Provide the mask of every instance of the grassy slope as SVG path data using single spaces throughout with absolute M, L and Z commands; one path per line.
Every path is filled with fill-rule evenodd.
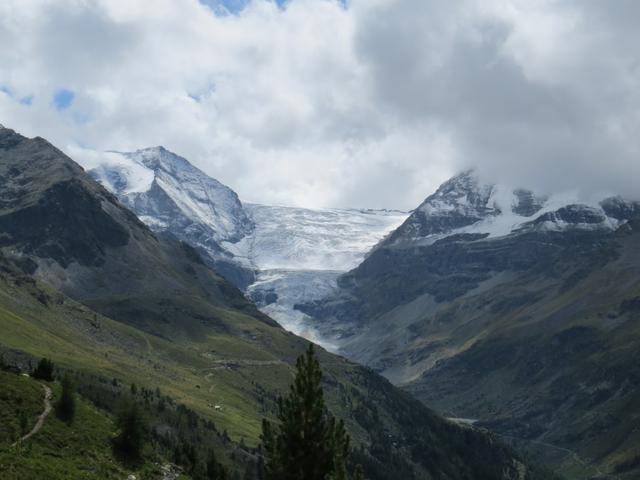
M 0 279 L 0 343 L 5 347 L 25 351 L 33 355 L 50 357 L 60 365 L 155 388 L 161 386 L 162 391 L 197 411 L 215 419 L 220 429 L 226 429 L 234 439 L 244 438 L 254 444 L 259 433 L 260 419 L 254 413 L 260 410 L 252 380 L 259 377 L 273 388 L 284 389 L 291 378 L 291 368 L 262 351 L 257 351 L 249 341 L 222 336 L 213 336 L 203 342 L 177 346 L 168 341 L 95 314 L 87 308 L 63 296 L 61 304 L 54 302 L 46 306 L 27 295 L 7 277 Z M 273 361 L 275 365 L 257 366 L 242 366 L 230 370 L 218 362 L 225 359 L 232 360 L 239 357 Z M 211 403 L 223 405 L 223 410 L 215 413 L 207 406 Z
M 14 375 L 0 371 L 0 385 L 2 385 L 0 392 L 0 443 L 5 445 L 10 444 L 17 440 L 21 435 L 19 417 L 21 413 L 25 415 L 31 420 L 41 413 L 43 406 L 43 391 L 42 387 L 32 380 L 21 376 Z
M 276 396 L 286 391 L 293 376 L 292 366 L 254 344 L 252 338 L 274 328 L 260 322 L 250 322 L 247 339 L 221 335 L 211 335 L 201 342 L 173 343 L 96 314 L 87 308 L 28 278 L 0 274 L 0 348 L 25 351 L 34 356 L 48 356 L 61 366 L 137 384 L 153 390 L 159 387 L 163 393 L 186 405 L 214 423 L 219 431 L 227 430 L 234 441 L 244 440 L 248 446 L 257 444 L 262 417 L 273 418 Z M 376 479 L 394 478 L 398 468 L 413 470 L 416 478 L 442 478 L 444 474 L 464 479 L 495 478 L 493 471 L 502 469 L 504 460 L 516 468 L 510 459 L 513 454 L 488 437 L 462 430 L 441 420 L 410 397 L 396 390 L 386 381 L 363 368 L 321 351 L 320 356 L 325 375 L 325 389 L 330 409 L 346 422 L 355 446 L 369 446 L 378 458 L 360 457 L 358 461 L 370 461 L 370 471 L 383 472 Z M 306 344 L 294 336 L 280 330 L 281 334 L 272 338 L 273 351 L 287 351 L 294 358 Z M 210 407 L 215 404 L 222 405 L 222 412 Z M 543 473 L 530 478 L 550 478 Z M 42 303 L 43 294 L 49 301 Z M 241 314 L 236 321 L 244 321 Z
M 9 427 L 10 432 L 4 431 L 0 438 L 0 470 L 3 480 L 23 480 L 51 478 L 60 479 L 92 479 L 101 480 L 126 478 L 130 472 L 123 468 L 111 454 L 110 441 L 115 431 L 113 420 L 85 400 L 78 399 L 76 407 L 76 416 L 72 425 L 68 425 L 57 418 L 54 412 L 49 415 L 41 430 L 25 443 L 17 447 L 10 447 L 18 432 L 14 416 L 6 413 L 24 409 L 28 412 L 30 430 L 35 422 L 35 418 L 43 410 L 43 390 L 39 382 L 34 379 L 0 371 L 0 384 L 4 387 L 0 397 L 0 426 Z M 141 478 L 147 478 L 153 470 L 153 465 L 144 465 Z M 54 385 L 54 395 L 59 392 L 59 385 Z

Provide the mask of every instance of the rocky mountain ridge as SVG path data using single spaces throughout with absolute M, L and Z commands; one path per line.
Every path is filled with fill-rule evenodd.
M 587 477 L 600 471 L 625 472 L 620 478 L 634 478 L 633 455 L 640 442 L 628 419 L 638 417 L 637 390 L 630 386 L 636 381 L 640 325 L 638 312 L 629 308 L 640 295 L 640 202 L 607 196 L 587 203 L 567 196 L 539 196 L 529 191 L 482 184 L 468 171 L 444 184 L 421 205 L 356 268 L 338 278 L 339 288 L 324 299 L 296 307 L 316 320 L 322 334 L 333 339 L 343 355 L 369 365 L 447 415 L 479 420 L 502 434 L 530 445 L 550 444 L 555 464 L 565 472 L 581 468 L 569 455 L 558 456 L 558 449 L 572 450 L 585 459 L 583 473 Z
M 466 171 L 445 182 L 415 210 L 405 223 L 392 234 L 384 246 L 401 246 L 406 243 L 409 247 L 428 244 L 455 234 L 480 234 L 493 238 L 532 230 L 543 231 L 561 231 L 569 229 L 588 229 L 615 230 L 630 217 L 638 207 L 638 202 L 628 201 L 618 197 L 609 197 L 602 195 L 599 199 L 586 201 L 574 194 L 540 195 L 523 188 L 511 188 L 501 185 L 481 183 L 474 171 Z

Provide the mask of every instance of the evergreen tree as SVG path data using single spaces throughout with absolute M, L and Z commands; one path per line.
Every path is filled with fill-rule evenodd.
M 42 358 L 38 363 L 37 367 L 33 370 L 32 375 L 34 378 L 39 379 L 46 381 L 53 381 L 53 377 L 54 365 L 52 361 L 46 358 Z
M 259 446 L 258 452 L 257 469 L 257 480 L 265 480 L 265 465 L 264 456 L 262 450 L 262 446 Z
M 257 472 L 257 465 L 255 461 L 251 460 L 247 464 L 243 478 L 243 480 L 256 480 Z
M 207 480 L 227 480 L 227 474 L 226 469 L 217 461 L 214 450 L 210 450 L 206 465 L 207 475 Z
M 56 413 L 60 419 L 69 423 L 72 423 L 75 415 L 75 391 L 73 383 L 69 376 L 65 375 L 62 380 L 62 393 L 60 398 L 56 405 Z
M 327 478 L 331 480 L 348 480 L 346 465 L 350 452 L 350 440 L 347 434 L 342 420 L 337 421 L 331 416 L 328 423 L 328 440 L 333 452 L 332 457 L 332 471 Z
M 120 430 L 119 434 L 114 440 L 114 444 L 116 448 L 126 459 L 135 461 L 141 458 L 143 449 L 149 437 L 150 430 L 148 421 L 144 414 L 135 401 L 129 400 L 125 400 L 120 406 L 117 417 L 116 423 Z
M 355 469 L 354 470 L 353 476 L 353 480 L 365 480 L 364 473 L 362 465 L 357 465 Z
M 262 440 L 266 456 L 265 474 L 267 480 L 347 480 L 346 462 L 350 453 L 349 440 L 342 421 L 337 421 L 326 411 L 321 383 L 322 372 L 311 343 L 306 353 L 297 360 L 296 369 L 296 377 L 287 397 L 278 399 L 278 415 L 279 425 L 274 427 L 267 420 L 263 420 Z
M 28 430 L 29 420 L 27 414 L 24 410 L 21 410 L 18 415 L 20 430 L 20 436 L 24 436 L 27 432 Z

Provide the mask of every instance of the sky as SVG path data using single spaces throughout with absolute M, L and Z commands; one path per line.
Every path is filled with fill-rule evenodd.
M 128 151 L 162 144 L 237 191 L 242 201 L 311 207 L 414 208 L 443 181 L 463 169 L 475 168 L 485 179 L 547 193 L 571 191 L 585 197 L 608 194 L 640 198 L 640 1 L 538 0 L 201 0 L 0 0 L 0 123 L 25 135 L 45 137 L 80 163 L 105 150 Z

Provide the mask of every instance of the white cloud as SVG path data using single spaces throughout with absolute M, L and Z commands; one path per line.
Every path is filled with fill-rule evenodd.
M 640 61 L 634 20 L 639 18 L 635 2 L 620 2 L 612 9 L 597 2 L 500 0 L 482 1 L 352 0 L 346 10 L 338 0 L 292 0 L 284 10 L 266 0 L 252 0 L 239 15 L 217 16 L 197 0 L 5 0 L 0 5 L 0 84 L 14 92 L 12 96 L 0 91 L 0 122 L 25 134 L 43 136 L 78 158 L 82 149 L 127 150 L 162 144 L 235 189 L 247 201 L 284 204 L 412 208 L 454 171 L 471 164 L 499 179 L 546 189 L 603 189 L 633 195 L 640 173 L 638 132 L 640 99 L 636 89 Z M 61 113 L 51 104 L 54 93 L 62 88 L 75 92 L 73 104 Z M 32 106 L 19 104 L 18 98 L 34 95 Z

